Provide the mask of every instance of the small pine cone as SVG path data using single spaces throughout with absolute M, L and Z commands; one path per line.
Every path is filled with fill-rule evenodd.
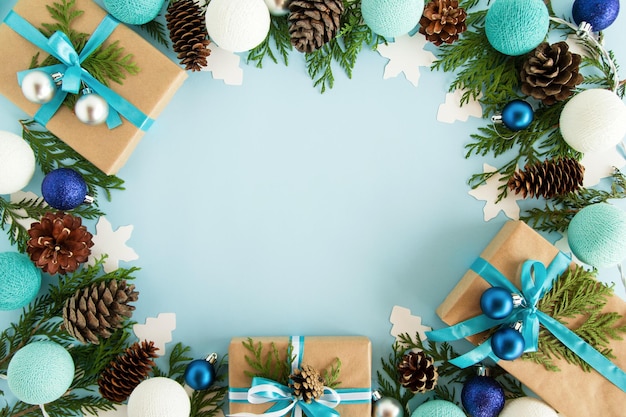
M 524 169 L 516 172 L 508 181 L 508 187 L 517 194 L 521 193 L 524 198 L 527 196 L 539 198 L 540 196 L 547 198 L 565 194 L 576 191 L 582 187 L 584 174 L 584 167 L 576 160 L 572 158 L 560 158 L 556 160 L 547 160 L 530 165 L 526 165 Z
M 93 245 L 92 235 L 82 223 L 81 218 L 68 213 L 59 212 L 55 214 L 50 212 L 45 214 L 39 222 L 32 223 L 31 227 L 28 231 L 30 238 L 27 243 L 26 251 L 36 266 L 51 275 L 58 273 L 63 275 L 76 270 L 80 264 L 86 261 L 91 253 L 90 249 Z
M 108 366 L 102 372 L 98 380 L 99 391 L 103 398 L 116 403 L 120 403 L 126 400 L 137 385 L 147 377 L 155 364 L 152 359 L 157 357 L 156 351 L 159 349 L 155 347 L 153 342 L 144 341 L 140 343 L 137 342 L 127 348 L 125 352 L 110 362 Z
M 581 56 L 570 52 L 566 42 L 561 41 L 552 45 L 544 42 L 535 48 L 525 60 L 520 71 L 521 91 L 525 94 L 540 100 L 546 105 L 552 105 L 559 101 L 564 101 L 572 95 L 574 87 L 583 82 L 583 76 L 578 72 L 581 61 Z
M 167 26 L 174 51 L 178 54 L 177 57 L 186 70 L 198 71 L 207 66 L 207 59 L 211 51 L 208 47 L 210 43 L 204 17 L 198 4 L 193 0 L 179 0 L 171 3 L 168 7 L 166 15 Z
M 456 0 L 432 0 L 426 6 L 419 22 L 420 26 L 419 33 L 425 35 L 426 39 L 439 47 L 443 43 L 451 44 L 459 38 L 459 35 L 467 29 L 466 22 L 467 13 L 463 8 L 459 7 L 459 2 Z
M 397 367 L 400 384 L 414 393 L 423 393 L 434 389 L 438 378 L 438 372 L 437 368 L 434 364 L 434 360 L 421 351 L 417 352 L 411 351 L 403 356 Z
M 344 11 L 344 5 L 342 0 L 292 0 L 289 4 L 289 32 L 291 39 L 291 44 L 299 51 L 305 53 L 310 53 L 318 49 L 335 37 L 341 26 L 341 17 Z
M 308 365 L 303 365 L 301 369 L 297 369 L 294 374 L 290 375 L 289 387 L 293 389 L 295 395 L 302 398 L 306 403 L 310 403 L 323 395 L 325 381 L 318 371 Z
M 66 300 L 63 309 L 63 323 L 62 328 L 82 343 L 88 343 L 99 344 L 99 337 L 109 338 L 114 330 L 123 327 L 123 321 L 131 316 L 135 307 L 127 304 L 138 300 L 138 295 L 134 285 L 127 285 L 126 280 L 120 281 L 114 279 L 107 281 L 101 281 L 83 289 L 78 289 L 75 294 Z

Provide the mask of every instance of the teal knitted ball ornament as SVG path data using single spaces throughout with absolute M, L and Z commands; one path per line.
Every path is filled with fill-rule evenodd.
M 517 56 L 530 52 L 544 40 L 549 28 L 549 11 L 542 0 L 496 0 L 489 8 L 486 16 L 485 25 L 486 35 L 491 46 L 498 51 L 506 55 Z
M 464 417 L 467 415 L 458 406 L 451 402 L 443 400 L 431 400 L 433 401 L 428 401 L 420 405 L 411 415 L 411 417 Z
M 104 0 L 104 6 L 109 13 L 117 19 L 126 24 L 135 25 L 141 25 L 147 23 L 156 18 L 163 6 L 165 0 Z
M 73 382 L 75 369 L 73 359 L 66 349 L 58 343 L 50 341 L 41 341 L 28 344 L 16 352 L 10 362 L 7 369 L 7 377 L 9 389 L 20 400 L 28 404 L 39 405 L 54 401 L 62 396 L 68 389 Z
M 39 291 L 41 286 L 41 275 L 40 271 L 29 258 L 28 256 L 17 252 L 4 252 L 0 254 L 0 310 L 5 311 L 19 309 L 29 304 L 35 297 Z
M 568 243 L 573 254 L 583 262 L 597 268 L 602 268 L 614 266 L 626 259 L 626 212 L 610 204 L 604 203 L 596 203 L 583 208 L 572 218 L 568 227 Z
M 404 35 L 408 33 L 417 26 L 424 10 L 424 0 L 362 0 L 361 5 L 361 10 L 364 22 L 376 34 L 389 38 L 393 38 Z

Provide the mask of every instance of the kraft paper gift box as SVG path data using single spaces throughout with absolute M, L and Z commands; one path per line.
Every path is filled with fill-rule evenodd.
M 365 417 L 371 415 L 371 342 L 366 336 L 309 336 L 305 337 L 238 337 L 231 340 L 229 347 L 229 394 L 230 414 L 247 412 L 261 415 L 275 403 L 251 404 L 244 399 L 253 379 L 246 373 L 256 374 L 245 357 L 253 358 L 253 354 L 242 344 L 250 340 L 256 345 L 260 342 L 262 346 L 262 359 L 266 359 L 266 355 L 272 351 L 272 342 L 280 355 L 280 361 L 287 361 L 287 350 L 290 343 L 296 356 L 296 366 L 307 364 L 320 371 L 331 369 L 337 358 L 341 363 L 338 381 L 341 383 L 334 389 L 342 396 L 342 400 L 335 410 L 343 417 Z
M 106 46 L 116 41 L 124 48 L 124 55 L 133 54 L 132 62 L 136 63 L 140 70 L 136 75 L 127 74 L 121 85 L 111 81 L 109 87 L 152 119 L 156 118 L 187 77 L 186 72 L 131 29 L 120 23 L 102 45 Z M 45 127 L 105 173 L 110 175 L 115 173 L 124 165 L 145 132 L 122 117 L 122 124 L 110 130 L 106 124 L 92 126 L 84 124 L 77 119 L 72 110 L 62 104 L 59 109 L 49 121 Z M 28 69 L 34 56 L 39 52 L 39 63 L 49 55 L 17 33 L 4 22 L 0 27 L 0 56 L 4 57 L 0 70 L 0 92 L 32 118 L 41 106 L 26 100 L 17 79 L 17 72 Z M 74 21 L 72 27 L 76 31 L 91 34 L 107 14 L 104 10 L 91 0 L 76 0 L 75 9 L 85 12 Z M 42 23 L 55 23 L 45 5 L 53 2 L 38 0 L 19 0 L 12 10 L 36 28 L 40 28 Z
M 562 359 L 555 359 L 555 363 L 561 370 L 557 372 L 546 370 L 542 365 L 520 358 L 513 361 L 500 360 L 497 364 L 514 376 L 555 409 L 567 417 L 610 416 L 625 416 L 626 394 L 596 371 L 585 372 L 580 367 L 568 363 Z M 508 221 L 479 256 L 484 259 L 498 270 L 519 289 L 520 283 L 520 265 L 530 259 L 539 261 L 547 266 L 560 253 L 556 248 L 530 227 L 521 221 Z M 479 303 L 481 295 L 490 285 L 473 270 L 469 270 L 436 310 L 439 317 L 449 326 L 482 314 Z M 612 340 L 610 346 L 616 358 L 611 361 L 622 370 L 626 369 L 626 340 Z M 603 311 L 617 312 L 623 317 L 617 324 L 622 326 L 626 324 L 626 303 L 614 294 L 608 301 Z M 482 343 L 485 333 L 467 337 L 473 344 Z M 567 327 L 577 328 L 585 318 L 579 317 L 568 322 Z

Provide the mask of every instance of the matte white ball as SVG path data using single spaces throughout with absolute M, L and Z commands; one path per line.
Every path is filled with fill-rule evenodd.
M 558 415 L 554 409 L 541 400 L 531 397 L 520 397 L 506 402 L 504 407 L 498 417 L 557 417 Z
M 243 52 L 254 48 L 264 41 L 269 32 L 270 24 L 270 13 L 264 0 L 212 0 L 206 8 L 206 25 L 210 38 L 221 48 L 233 52 Z
M 183 386 L 174 380 L 163 377 L 154 377 L 143 381 L 134 389 L 129 397 L 127 407 L 127 413 L 128 417 L 190 417 L 191 407 L 190 399 Z
M 35 158 L 33 150 L 24 139 L 17 135 L 6 131 L 0 131 L 0 195 L 14 193 L 24 188 L 29 183 L 33 176 L 35 171 Z
M 610 149 L 619 143 L 626 134 L 626 104 L 614 93 L 608 90 L 595 88 L 586 90 L 572 97 L 565 105 L 560 116 L 560 129 L 563 137 L 570 147 L 582 153 L 593 152 L 599 152 Z

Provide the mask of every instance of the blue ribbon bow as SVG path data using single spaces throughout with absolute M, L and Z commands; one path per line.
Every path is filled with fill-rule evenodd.
M 452 341 L 464 338 L 503 324 L 522 322 L 522 335 L 526 344 L 525 352 L 533 352 L 538 350 L 539 328 L 541 324 L 568 348 L 617 387 L 626 393 L 626 373 L 578 336 L 558 321 L 537 309 L 537 303 L 551 288 L 553 284 L 568 267 L 571 261 L 570 257 L 560 251 L 547 268 L 541 262 L 530 260 L 523 263 L 521 273 L 521 293 L 526 303 L 515 309 L 508 318 L 500 319 L 492 319 L 483 314 L 469 319 L 447 328 L 426 332 L 427 338 L 436 342 Z M 512 293 L 520 292 L 506 277 L 484 259 L 478 258 L 470 268 L 493 286 L 504 287 Z M 492 351 L 490 338 L 474 349 L 450 361 L 454 365 L 465 368 L 479 362 L 488 357 L 497 362 L 499 358 Z
M 154 121 L 142 112 L 131 103 L 93 77 L 90 73 L 81 66 L 85 59 L 93 53 L 110 35 L 120 22 L 108 15 L 103 19 L 87 42 L 80 54 L 75 49 L 67 35 L 58 31 L 47 38 L 27 21 L 15 12 L 10 11 L 4 22 L 21 36 L 60 61 L 62 63 L 49 66 L 18 72 L 18 82 L 21 86 L 23 78 L 31 71 L 43 71 L 51 75 L 57 73 L 63 74 L 61 87 L 51 101 L 41 106 L 33 118 L 44 127 L 58 110 L 69 92 L 77 95 L 83 83 L 106 100 L 110 108 L 107 124 L 110 130 L 122 124 L 120 114 L 141 130 L 148 130 Z

